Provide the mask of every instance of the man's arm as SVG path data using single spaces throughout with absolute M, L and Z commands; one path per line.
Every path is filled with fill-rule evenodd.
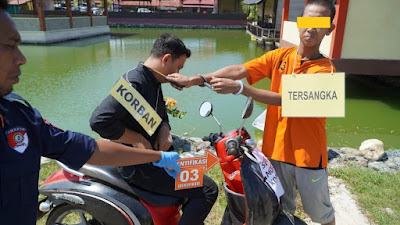
M 99 165 L 118 166 L 122 166 L 140 164 L 151 162 L 158 162 L 153 165 L 166 168 L 172 168 L 174 171 L 166 171 L 172 176 L 176 177 L 176 171 L 179 172 L 179 167 L 176 161 L 179 157 L 176 152 L 161 152 L 145 149 L 139 149 L 130 147 L 109 141 L 96 141 L 92 138 L 86 135 L 77 132 L 65 131 L 52 125 L 41 117 L 39 112 L 35 109 L 37 121 L 41 123 L 40 131 L 41 143 L 41 155 L 47 157 L 58 160 L 73 169 L 78 169 L 86 163 Z
M 239 80 L 249 75 L 246 69 L 243 65 L 231 65 L 233 66 L 228 66 L 211 73 L 202 75 L 207 81 L 209 83 L 213 77 L 222 78 L 227 78 L 233 80 Z M 167 79 L 171 82 L 175 82 L 188 88 L 195 85 L 202 85 L 204 81 L 204 80 L 201 76 L 187 77 L 183 75 L 175 73 L 167 76 Z
M 172 137 L 170 133 L 170 127 L 168 123 L 166 122 L 162 122 L 159 129 L 160 129 L 155 143 L 155 149 L 158 150 L 166 151 L 171 147 L 172 143 Z
M 241 94 L 244 95 L 248 97 L 252 97 L 254 100 L 265 104 L 281 106 L 281 97 L 279 93 L 274 92 L 266 90 L 259 89 L 245 84 L 243 84 L 243 90 Z M 210 81 L 213 87 L 213 90 L 220 94 L 224 94 L 237 93 L 239 92 L 241 88 L 241 84 L 233 80 L 224 78 L 214 78 Z
M 112 141 L 118 142 L 120 143 L 131 144 L 136 147 L 142 149 L 153 149 L 150 142 L 141 134 L 138 132 L 136 132 L 127 128 L 125 128 L 125 131 L 121 137 L 117 139 L 113 139 Z
M 130 147 L 120 144 L 115 143 L 110 141 L 104 141 L 98 140 L 95 147 L 94 151 L 92 155 L 86 163 L 97 165 L 108 166 L 124 166 L 142 164 L 150 162 L 154 162 L 153 164 L 157 166 L 162 167 L 167 171 L 167 173 L 176 179 L 177 177 L 177 173 L 182 172 L 176 160 L 180 159 L 179 155 L 175 152 L 163 152 L 143 149 L 139 149 Z
M 239 80 L 250 75 L 243 65 L 231 65 L 233 66 L 228 66 L 214 72 L 208 74 L 202 75 L 212 86 L 214 91 L 221 94 L 238 93 L 241 87 L 240 83 L 239 83 L 234 80 Z M 281 97 L 278 93 L 266 90 L 255 88 L 244 84 L 242 94 L 264 104 L 276 105 L 281 106 Z M 194 85 L 203 85 L 204 80 L 201 76 L 188 77 L 178 74 L 171 74 L 166 78 L 182 85 L 188 88 Z
M 161 152 L 157 151 L 150 151 L 145 149 L 141 149 L 129 147 L 124 145 L 108 141 L 96 140 L 96 146 L 92 155 L 87 163 L 96 165 L 119 166 L 124 166 L 140 164 L 156 161 L 154 162 L 158 162 L 161 158 Z

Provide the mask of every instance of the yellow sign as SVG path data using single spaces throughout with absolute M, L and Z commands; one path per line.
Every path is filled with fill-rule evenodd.
M 161 117 L 157 113 L 145 99 L 141 95 L 137 90 L 130 86 L 130 85 L 126 80 L 121 77 L 121 78 L 111 90 L 110 93 L 120 104 L 126 108 L 129 113 L 133 116 L 149 135 L 152 136 L 155 131 L 161 123 L 162 121 Z
M 331 18 L 329 17 L 297 17 L 297 27 L 300 28 L 330 28 L 331 24 Z
M 345 73 L 321 73 L 319 74 L 306 74 L 284 75 L 282 77 L 282 117 L 345 117 Z

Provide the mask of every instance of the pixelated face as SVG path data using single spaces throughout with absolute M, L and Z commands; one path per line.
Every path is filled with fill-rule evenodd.
M 13 90 L 13 85 L 19 82 L 19 77 L 21 73 L 20 66 L 26 63 L 26 59 L 19 49 L 21 38 L 9 14 L 4 10 L 0 10 L 0 97 L 9 94 Z
M 319 46 L 323 39 L 325 35 L 329 35 L 331 33 L 335 26 L 331 23 L 331 28 L 299 28 L 299 32 L 301 43 L 306 47 L 319 47 Z M 303 14 L 302 17 L 330 17 L 331 14 L 330 9 L 323 6 L 315 5 L 308 5 L 305 9 Z

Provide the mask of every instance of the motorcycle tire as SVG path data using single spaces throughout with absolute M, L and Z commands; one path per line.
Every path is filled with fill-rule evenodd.
M 83 221 L 81 220 L 86 219 L 86 224 L 95 225 L 103 225 L 103 224 L 99 222 L 89 213 L 85 210 L 81 208 L 74 205 L 66 204 L 61 204 L 52 210 L 49 215 L 46 222 L 46 225 L 56 225 L 54 224 L 63 225 L 67 225 L 69 224 L 63 222 L 65 218 L 71 214 L 76 213 L 79 215 L 79 220 L 80 218 L 82 224 Z M 73 215 L 74 219 L 76 219 L 76 215 Z M 90 217 L 92 218 L 88 218 L 88 214 Z M 73 223 L 76 224 L 76 222 Z

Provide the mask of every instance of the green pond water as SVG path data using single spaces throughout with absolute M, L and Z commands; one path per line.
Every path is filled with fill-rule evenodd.
M 106 96 L 119 77 L 127 71 L 137 66 L 138 62 L 146 59 L 157 35 L 167 31 L 179 36 L 192 51 L 192 55 L 187 61 L 181 73 L 187 75 L 193 75 L 211 72 L 228 65 L 240 64 L 262 55 L 264 51 L 257 46 L 243 30 L 155 29 L 125 29 L 112 29 L 113 33 L 121 33 L 116 36 L 98 37 L 48 46 L 22 45 L 21 49 L 27 59 L 27 64 L 23 66 L 19 84 L 15 85 L 14 91 L 24 97 L 35 107 L 53 124 L 62 128 L 81 132 L 96 138 L 100 137 L 90 129 L 88 121 L 93 110 Z M 400 148 L 400 93 L 398 89 L 385 87 L 358 76 L 346 76 L 346 118 L 329 118 L 327 121 L 328 145 L 334 147 L 343 146 L 358 147 L 363 140 L 374 138 L 382 140 L 385 144 L 385 149 Z M 178 108 L 188 112 L 183 119 L 170 118 L 173 133 L 180 135 L 184 134 L 201 137 L 218 131 L 218 127 L 212 118 L 201 118 L 197 112 L 202 101 L 210 101 L 214 106 L 214 115 L 221 123 L 224 131 L 239 127 L 242 121 L 240 117 L 246 100 L 245 96 L 219 95 L 207 88 L 195 87 L 181 91 L 174 90 L 169 84 L 163 84 L 164 95 L 176 99 Z M 256 103 L 253 114 L 246 123 L 246 127 L 257 140 L 261 138 L 262 132 L 250 126 L 254 119 L 265 109 L 265 105 Z M 265 79 L 255 85 L 260 88 L 269 88 L 269 80 Z

